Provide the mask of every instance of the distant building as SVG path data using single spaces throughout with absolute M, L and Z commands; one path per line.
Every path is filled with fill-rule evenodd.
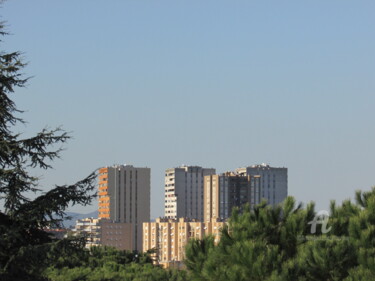
M 215 174 L 215 169 L 211 168 L 204 168 L 197 166 L 182 166 L 177 168 L 170 168 L 165 171 L 165 217 L 170 219 L 187 218 L 203 221 L 203 182 L 204 176 L 208 175 Z
M 132 238 L 133 232 L 133 223 L 115 223 L 108 220 L 102 219 L 101 222 L 101 232 L 100 230 L 101 245 L 114 247 L 119 250 L 125 250 L 132 251 L 134 248 L 135 239 Z
M 45 228 L 47 229 L 42 229 L 46 232 L 50 234 L 55 238 L 61 240 L 59 239 L 63 239 L 66 235 L 68 233 L 69 229 L 63 228 L 57 228 L 59 229 L 53 228 Z
M 260 203 L 261 201 L 261 197 L 260 176 L 254 176 L 240 175 L 229 172 L 219 175 L 210 175 L 204 177 L 204 211 L 205 221 L 209 221 L 214 218 L 224 220 L 230 217 L 234 207 L 238 207 L 241 209 L 245 204 L 249 204 L 251 208 Z
M 281 203 L 288 195 L 288 168 L 281 168 L 271 167 L 266 164 L 262 164 L 258 165 L 254 165 L 249 167 L 240 168 L 235 171 L 241 175 L 247 175 L 252 176 L 259 175 L 261 178 L 261 197 L 267 200 L 268 204 L 275 205 Z
M 170 265 L 175 265 L 183 261 L 185 257 L 185 247 L 189 239 L 194 238 L 201 239 L 207 235 L 214 235 L 216 243 L 219 242 L 220 236 L 220 230 L 224 225 L 225 223 L 217 220 L 213 220 L 209 222 L 201 222 L 193 220 L 189 220 L 182 218 L 176 220 L 165 218 L 158 218 L 155 222 L 143 223 L 143 250 L 146 251 L 152 249 L 156 249 L 154 256 L 156 263 L 160 264 L 165 267 L 170 267 Z
M 150 168 L 139 168 L 128 165 L 114 165 L 114 166 L 102 168 L 99 171 L 99 219 L 107 219 L 113 223 L 122 223 L 131 224 L 131 236 L 127 238 L 132 241 L 132 250 L 142 251 L 142 223 L 150 221 Z
M 96 246 L 100 245 L 100 221 L 99 219 L 91 218 L 83 218 L 85 219 L 80 219 L 76 221 L 75 227 L 72 231 L 73 235 L 76 236 L 85 236 L 86 238 L 86 248 L 88 248 L 92 246 Z

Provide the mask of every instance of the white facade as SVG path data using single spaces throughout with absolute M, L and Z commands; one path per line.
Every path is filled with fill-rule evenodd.
M 100 245 L 100 221 L 99 219 L 91 218 L 85 218 L 83 219 L 77 220 L 76 223 L 75 227 L 72 231 L 74 236 L 77 236 L 81 235 L 86 237 L 86 248 L 90 248 L 92 246 L 96 246 Z
M 194 219 L 201 221 L 203 221 L 203 206 L 204 176 L 215 174 L 215 169 L 211 168 L 204 168 L 197 166 L 182 166 L 180 167 L 167 169 L 165 173 L 165 217 L 171 219 L 185 218 Z
M 266 164 L 262 164 L 236 169 L 236 173 L 243 175 L 249 175 L 251 176 L 260 175 L 261 187 L 261 197 L 267 200 L 268 204 L 274 205 L 278 204 L 284 201 L 288 195 L 288 169 L 283 167 L 284 168 L 271 167 Z

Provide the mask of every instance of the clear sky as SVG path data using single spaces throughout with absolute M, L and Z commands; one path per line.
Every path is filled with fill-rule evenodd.
M 0 11 L 12 35 L 5 38 L 1 48 L 8 51 L 21 50 L 29 64 L 25 70 L 26 76 L 33 76 L 27 88 L 18 90 L 15 99 L 19 107 L 27 111 L 23 116 L 30 124 L 19 129 L 29 136 L 47 125 L 52 127 L 61 125 L 75 137 L 66 146 L 62 159 L 54 162 L 55 169 L 49 172 L 35 171 L 44 175 L 42 185 L 47 188 L 53 184 L 71 183 L 82 178 L 100 166 L 124 163 L 150 167 L 152 180 L 151 217 L 163 215 L 164 169 L 184 164 L 214 167 L 220 172 L 263 162 L 289 169 L 289 194 L 303 202 L 316 201 L 318 209 L 327 209 L 330 199 L 342 200 L 353 196 L 355 189 L 369 190 L 375 183 L 375 1 L 332 0 L 328 1 L 225 1 L 218 0 L 162 1 L 141 0 L 125 1 L 67 0 L 61 1 L 43 0 L 7 0 Z M 95 203 L 92 207 L 71 209 L 84 213 L 96 209 Z

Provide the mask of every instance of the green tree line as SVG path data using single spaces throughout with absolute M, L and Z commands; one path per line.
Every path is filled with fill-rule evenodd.
M 283 281 L 294 280 L 308 281 L 313 280 L 320 281 L 343 280 L 347 281 L 362 280 L 375 280 L 375 188 L 367 192 L 357 191 L 355 204 L 348 200 L 338 206 L 335 202 L 331 202 L 329 219 L 324 220 L 315 210 L 313 202 L 303 208 L 301 204 L 297 205 L 293 197 L 289 197 L 279 206 L 269 206 L 264 202 L 251 210 L 247 205 L 241 213 L 235 208 L 227 224 L 221 231 L 219 243 L 215 244 L 214 236 L 207 236 L 202 239 L 191 239 L 186 246 L 185 270 L 167 269 L 152 265 L 150 253 L 136 254 L 105 247 L 99 247 L 77 252 L 73 255 L 62 254 L 58 261 L 44 271 L 44 276 L 52 280 L 214 280 L 218 281 L 251 280 Z
M 217 281 L 252 280 L 284 281 L 291 280 L 320 280 L 343 280 L 347 281 L 362 280 L 375 280 L 375 188 L 368 192 L 357 191 L 355 203 L 348 200 L 343 202 L 340 207 L 332 200 L 330 207 L 330 215 L 325 222 L 315 211 L 313 202 L 303 208 L 301 204 L 297 205 L 293 197 L 289 197 L 280 205 L 275 207 L 269 206 L 265 202 L 257 206 L 252 210 L 247 206 L 241 214 L 235 209 L 226 227 L 222 229 L 220 242 L 215 246 L 213 237 L 206 237 L 201 240 L 190 240 L 186 248 L 186 259 L 185 263 L 190 273 L 191 280 L 213 280 Z M 316 232 L 312 229 L 316 226 Z
M 125 251 L 120 251 L 110 247 L 92 247 L 88 250 L 84 249 L 72 255 L 61 255 L 57 262 L 49 267 L 44 271 L 44 276 L 50 280 L 59 281 L 88 280 L 86 281 L 117 280 L 140 280 L 138 281 L 167 280 L 180 281 L 187 280 L 187 272 L 173 269 L 167 270 L 152 264 L 152 260 L 150 256 L 150 252 L 144 253 L 140 253 Z

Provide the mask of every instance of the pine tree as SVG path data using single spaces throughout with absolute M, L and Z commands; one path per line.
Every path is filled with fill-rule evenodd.
M 0 197 L 3 203 L 4 209 L 0 211 L 0 280 L 42 280 L 41 274 L 44 268 L 57 257 L 61 251 L 73 251 L 82 247 L 82 241 L 72 240 L 55 241 L 44 229 L 50 227 L 57 227 L 61 225 L 62 220 L 66 215 L 64 211 L 70 204 L 80 204 L 85 205 L 90 203 L 94 197 L 94 184 L 95 174 L 93 173 L 86 178 L 72 185 L 56 186 L 47 192 L 42 192 L 38 187 L 38 178 L 33 176 L 30 171 L 34 168 L 41 168 L 47 170 L 51 167 L 51 162 L 60 156 L 61 149 L 53 149 L 69 140 L 70 136 L 60 128 L 51 130 L 45 129 L 30 138 L 22 138 L 21 134 L 13 132 L 15 125 L 26 122 L 18 116 L 22 113 L 11 98 L 16 88 L 24 87 L 28 79 L 23 77 L 21 72 L 26 65 L 22 61 L 20 52 L 0 52 Z M 4 23 L 0 23 L 0 36 L 5 36 Z M 36 199 L 31 199 L 26 195 L 34 191 Z
M 190 239 L 187 244 L 185 248 L 185 252 L 186 256 L 185 263 L 186 267 L 190 270 L 193 280 L 206 280 L 202 273 L 205 263 L 214 247 L 214 236 L 206 236 L 201 239 Z

